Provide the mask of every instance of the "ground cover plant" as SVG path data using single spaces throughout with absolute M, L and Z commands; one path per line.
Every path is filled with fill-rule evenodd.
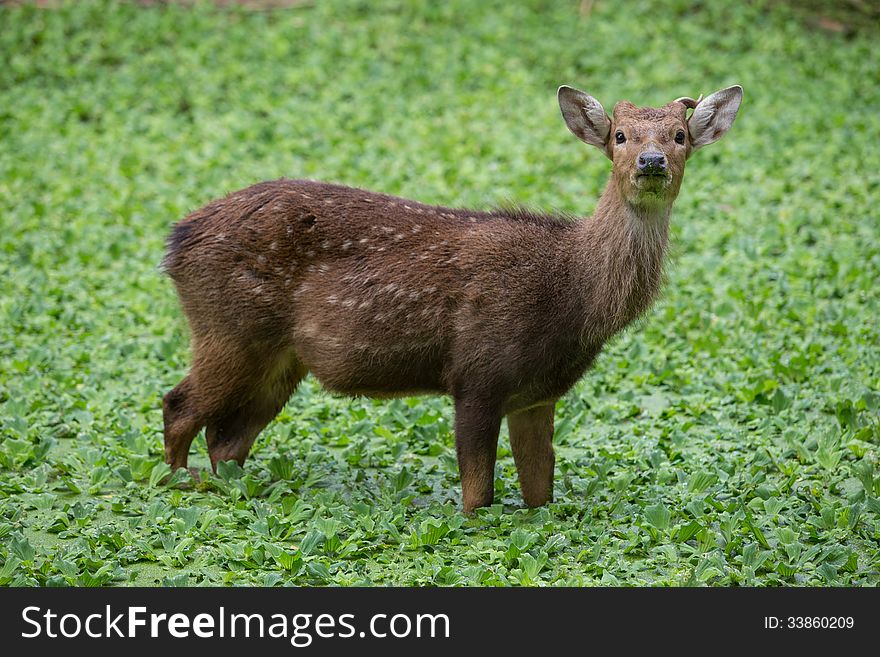
M 878 277 L 880 273 L 880 51 L 875 31 L 817 29 L 782 3 L 596 2 L 583 17 L 576 2 L 383 2 L 304 3 L 279 11 L 83 2 L 43 8 L 0 6 L 0 499 L 0 585 L 384 584 L 423 585 L 873 585 L 880 583 L 880 381 Z M 694 156 L 672 219 L 673 252 L 665 295 L 645 320 L 607 348 L 592 372 L 558 405 L 555 502 L 538 510 L 522 509 L 506 433 L 502 430 L 496 474 L 496 505 L 469 517 L 460 513 L 449 400 L 428 397 L 379 402 L 333 398 L 308 379 L 258 441 L 244 469 L 225 463 L 211 475 L 203 441 L 197 438 L 190 464 L 204 468 L 198 482 L 162 462 L 161 399 L 189 364 L 186 329 L 171 284 L 158 268 L 169 225 L 205 202 L 256 181 L 284 176 L 325 179 L 440 204 L 485 207 L 510 202 L 589 215 L 608 176 L 609 162 L 571 138 L 558 113 L 554 92 L 561 82 L 578 85 L 608 104 L 620 98 L 653 105 L 738 83 L 746 90 L 737 124 L 722 142 Z

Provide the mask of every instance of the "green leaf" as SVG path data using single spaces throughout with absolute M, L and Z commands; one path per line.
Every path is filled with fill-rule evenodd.
M 703 471 L 697 471 L 692 474 L 688 482 L 688 489 L 693 493 L 700 493 L 706 490 L 714 484 L 718 479 L 717 475 Z
M 301 561 L 301 554 L 298 550 L 294 552 L 281 552 L 275 556 L 276 561 L 281 568 L 288 571 L 292 571 L 295 565 L 299 564 Z
M 795 567 L 789 565 L 782 562 L 777 563 L 777 572 L 782 576 L 786 578 L 792 577 L 796 574 L 797 570 Z
M 392 485 L 395 492 L 400 492 L 404 490 L 413 482 L 414 478 L 411 472 L 404 466 L 400 470 L 392 479 Z
M 818 574 L 819 573 L 826 584 L 833 584 L 837 582 L 838 576 L 837 568 L 830 564 L 821 564 L 817 569 Z
M 26 537 L 19 535 L 12 535 L 10 538 L 10 546 L 13 552 L 22 562 L 29 563 L 33 561 L 35 554 L 35 550 Z
M 187 587 L 189 584 L 189 575 L 185 573 L 182 573 L 163 578 L 162 583 L 162 587 Z
M 856 475 L 863 487 L 866 495 L 872 495 L 874 492 L 874 464 L 869 458 L 864 458 L 853 466 L 853 469 Z
M 531 547 L 540 537 L 537 533 L 523 528 L 515 528 L 510 534 L 510 538 L 509 543 L 520 551 L 524 551 Z
M 217 474 L 224 482 L 229 483 L 239 479 L 243 476 L 244 471 L 236 461 L 232 460 L 228 460 L 226 461 L 218 461 L 216 468 Z
M 8 585 L 12 580 L 12 576 L 13 574 L 21 563 L 19 559 L 15 557 L 11 557 L 6 559 L 2 566 L 0 566 L 0 586 Z
M 676 538 L 679 542 L 685 542 L 689 540 L 699 531 L 704 527 L 697 521 L 695 520 L 687 524 L 682 526 L 677 535 Z
M 275 479 L 284 481 L 288 481 L 292 479 L 296 470 L 296 464 L 294 460 L 284 456 L 277 456 L 270 459 L 268 466 L 270 472 Z
M 326 540 L 324 534 L 316 530 L 310 530 L 305 536 L 300 543 L 299 548 L 300 553 L 304 556 L 309 556 L 323 546 Z
M 331 579 L 331 574 L 327 566 L 323 563 L 315 561 L 311 561 L 306 564 L 306 570 L 310 576 L 319 580 L 322 582 L 326 582 Z
M 751 516 L 745 506 L 742 506 L 745 512 L 744 517 L 744 523 L 749 530 L 753 535 L 760 545 L 766 549 L 770 549 L 770 546 L 759 527 L 756 526 L 752 521 Z
M 164 463 L 157 463 L 152 469 L 150 473 L 149 482 L 150 487 L 155 487 L 167 477 L 171 476 L 171 469 L 169 465 L 163 462 Z
M 670 511 L 662 504 L 657 504 L 646 507 L 644 513 L 646 520 L 653 526 L 662 531 L 667 529 L 669 525 L 671 517 Z

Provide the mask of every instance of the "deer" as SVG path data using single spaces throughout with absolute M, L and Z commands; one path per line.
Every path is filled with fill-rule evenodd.
M 645 314 L 658 297 L 663 282 L 671 209 L 681 187 L 686 160 L 695 152 L 719 139 L 731 128 L 743 96 L 738 84 L 697 99 L 683 97 L 656 109 L 619 101 L 609 116 L 596 98 L 565 84 L 556 93 L 567 128 L 582 141 L 601 150 L 612 164 L 610 177 L 591 217 L 579 218 L 512 207 L 483 211 L 437 206 L 332 183 L 284 178 L 255 184 L 207 204 L 178 222 L 169 234 L 163 266 L 173 282 L 191 331 L 192 364 L 186 376 L 163 398 L 164 458 L 173 469 L 186 468 L 192 441 L 203 427 L 212 468 L 229 459 L 243 465 L 258 434 L 275 418 L 308 372 L 331 394 L 380 398 L 433 394 L 450 396 L 454 405 L 454 436 L 464 513 L 494 503 L 494 474 L 501 423 L 505 418 L 522 497 L 527 508 L 552 502 L 555 459 L 553 444 L 555 405 L 591 367 L 607 342 Z

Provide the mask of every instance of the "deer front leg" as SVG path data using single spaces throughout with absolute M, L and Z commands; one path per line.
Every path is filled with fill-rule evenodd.
M 554 405 L 550 404 L 508 414 L 507 419 L 511 446 L 517 470 L 524 502 L 528 507 L 537 507 L 553 500 L 553 480 L 555 459 L 552 443 L 554 428 Z
M 455 428 L 456 448 L 462 488 L 463 506 L 465 513 L 472 513 L 475 508 L 491 505 L 494 497 L 494 470 L 501 416 L 498 404 L 487 400 L 469 397 L 461 397 L 455 399 Z
M 164 437 L 165 461 L 171 466 L 172 470 L 187 466 L 189 449 L 195 437 L 205 422 L 204 417 L 199 414 L 193 393 L 193 385 L 191 377 L 187 376 L 171 391 L 164 396 L 163 403 Z

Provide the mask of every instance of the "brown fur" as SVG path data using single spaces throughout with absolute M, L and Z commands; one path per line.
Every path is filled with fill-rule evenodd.
M 614 162 L 613 175 L 592 218 L 579 220 L 515 210 L 485 212 L 429 206 L 413 201 L 328 183 L 285 179 L 257 184 L 211 203 L 180 221 L 170 236 L 164 265 L 174 282 L 192 330 L 193 363 L 190 373 L 164 399 L 166 461 L 174 467 L 186 467 L 189 446 L 203 425 L 213 466 L 228 458 L 243 463 L 257 435 L 274 417 L 309 371 L 329 390 L 344 394 L 383 397 L 429 393 L 449 394 L 455 399 L 455 428 L 465 510 L 492 503 L 495 455 L 500 422 L 506 415 L 525 503 L 533 507 L 552 499 L 554 403 L 584 374 L 607 340 L 643 313 L 657 297 L 661 282 L 670 206 L 678 191 L 688 149 L 672 142 L 675 131 L 686 125 L 684 106 L 675 102 L 661 109 L 639 109 L 621 102 L 615 109 L 612 131 L 620 126 L 630 134 L 627 149 L 607 147 Z M 667 153 L 671 175 L 663 188 L 640 189 L 633 172 L 641 143 L 649 140 Z

